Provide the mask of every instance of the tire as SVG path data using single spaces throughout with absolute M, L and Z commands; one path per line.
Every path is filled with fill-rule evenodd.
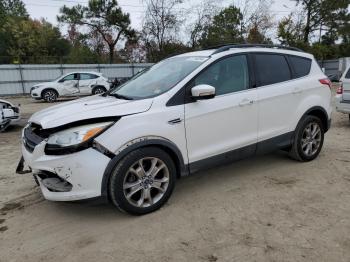
M 47 102 L 52 103 L 57 101 L 58 95 L 57 91 L 56 91 L 52 89 L 46 89 L 48 90 L 44 90 L 42 94 L 42 98 Z
M 295 135 L 292 147 L 290 151 L 290 156 L 294 159 L 301 162 L 306 162 L 314 160 L 319 154 L 322 148 L 324 140 L 324 127 L 321 120 L 317 117 L 308 115 L 303 117 L 299 123 L 295 132 Z
M 118 208 L 133 215 L 143 215 L 155 211 L 165 204 L 171 195 L 175 185 L 176 177 L 176 168 L 174 162 L 168 154 L 159 148 L 153 147 L 145 147 L 131 152 L 118 163 L 112 172 L 108 186 L 109 192 L 109 200 Z M 140 163 L 142 164 L 144 172 L 142 171 Z M 159 171 L 152 174 L 151 170 L 156 171 Z M 151 167 L 156 167 L 156 169 Z
M 92 95 L 101 94 L 102 94 L 106 92 L 106 88 L 98 86 L 99 87 L 96 87 L 94 88 L 92 93 L 94 94 Z

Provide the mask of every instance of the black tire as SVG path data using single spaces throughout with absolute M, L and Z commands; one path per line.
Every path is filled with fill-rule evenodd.
M 56 102 L 58 97 L 58 94 L 56 90 L 52 89 L 47 89 L 42 92 L 42 97 L 46 102 L 51 103 Z
M 97 87 L 95 87 L 92 92 L 94 96 L 95 95 L 98 94 L 102 94 L 106 92 L 107 91 L 105 87 L 99 86 Z
M 109 198 L 112 203 L 118 208 L 133 215 L 143 215 L 155 211 L 165 204 L 171 195 L 175 185 L 176 177 L 176 168 L 174 163 L 170 156 L 164 151 L 156 147 L 145 147 L 131 152 L 120 161 L 118 163 L 112 172 L 108 186 Z M 137 164 L 140 160 L 147 158 L 156 158 L 167 167 L 166 171 L 168 178 L 167 188 L 162 192 L 162 196 L 158 197 L 157 201 L 147 206 L 135 206 L 136 203 L 132 204 L 126 195 L 129 192 L 125 192 L 124 186 L 131 173 L 128 171 Z M 142 198 L 144 199 L 145 185 L 141 185 L 140 193 L 135 193 L 133 196 L 137 194 L 142 194 Z M 135 179 L 140 181 L 137 176 L 135 174 Z M 150 186 L 150 192 L 152 192 L 152 186 Z M 134 183 L 136 181 L 127 182 Z M 156 178 L 153 182 L 156 183 Z M 145 203 L 143 199 L 142 204 Z M 135 189 L 131 188 L 130 191 Z M 153 193 L 157 193 L 154 190 Z M 160 175 L 163 175 L 159 172 Z
M 325 130 L 321 120 L 317 117 L 308 115 L 301 119 L 296 129 L 293 144 L 290 151 L 290 157 L 298 161 L 302 162 L 306 162 L 314 160 L 319 154 L 322 148 L 324 140 L 324 136 Z M 313 149 L 311 145 L 311 150 L 310 155 L 306 153 L 302 146 L 303 142 L 307 143 L 312 144 L 312 140 L 309 140 L 310 142 L 304 142 L 312 138 L 304 137 L 307 132 L 307 128 L 311 125 L 315 125 L 319 127 L 320 131 L 317 137 L 318 142 L 318 146 Z

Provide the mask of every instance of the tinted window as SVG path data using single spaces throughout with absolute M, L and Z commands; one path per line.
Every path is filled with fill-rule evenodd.
M 310 59 L 294 56 L 289 56 L 289 60 L 294 71 L 294 78 L 299 78 L 308 75 L 310 71 L 311 67 L 311 61 Z
M 80 80 L 87 80 L 94 79 L 98 78 L 98 76 L 93 74 L 80 74 Z
M 345 77 L 346 79 L 350 79 L 350 69 L 349 69 Z
M 258 86 L 261 86 L 273 84 L 289 80 L 291 79 L 291 73 L 286 59 L 283 55 L 271 54 L 255 54 L 255 73 L 257 77 L 258 82 Z
M 234 56 L 223 59 L 206 69 L 198 75 L 194 81 L 194 85 L 205 84 L 211 85 L 216 88 L 216 95 L 220 95 L 239 91 L 244 90 L 249 88 L 249 81 L 247 60 L 245 55 L 238 56 Z

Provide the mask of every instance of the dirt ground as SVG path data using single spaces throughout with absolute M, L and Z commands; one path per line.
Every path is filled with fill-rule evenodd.
M 65 203 L 51 202 L 44 200 L 30 175 L 16 175 L 14 171 L 20 156 L 20 132 L 29 116 L 36 111 L 49 106 L 42 102 L 35 102 L 27 98 L 8 99 L 13 102 L 22 104 L 23 120 L 21 124 L 10 129 L 5 133 L 0 134 L 0 261 L 130 261 L 318 261 L 332 261 L 341 262 L 350 261 L 350 124 L 347 116 L 334 111 L 332 128 L 326 135 L 324 147 L 318 159 L 309 163 L 300 163 L 290 160 L 283 152 L 250 159 L 204 172 L 179 180 L 170 201 L 158 211 L 142 217 L 135 217 L 121 213 L 110 205 L 99 201 L 92 201 Z

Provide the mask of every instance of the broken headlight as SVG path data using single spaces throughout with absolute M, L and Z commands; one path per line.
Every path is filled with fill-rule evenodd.
M 102 123 L 91 124 L 75 127 L 70 128 L 62 131 L 57 132 L 49 136 L 46 147 L 45 152 L 48 154 L 57 154 L 72 153 L 89 147 L 91 142 L 93 138 L 97 137 L 99 135 L 112 125 L 115 122 L 100 122 Z

